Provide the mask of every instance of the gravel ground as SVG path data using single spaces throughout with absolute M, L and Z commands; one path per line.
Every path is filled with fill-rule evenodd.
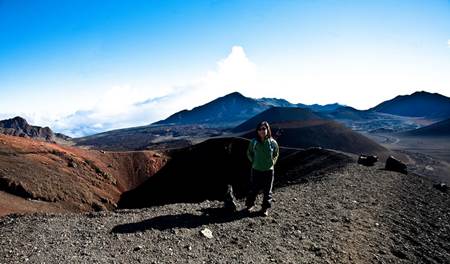
M 221 202 L 208 201 L 198 204 L 174 204 L 144 209 L 78 214 L 55 214 L 11 215 L 0 219 L 0 263 L 212 263 L 450 263 L 450 203 L 449 194 L 436 190 L 430 181 L 418 176 L 385 171 L 379 167 L 365 167 L 355 164 L 350 164 L 319 179 L 310 179 L 301 184 L 289 186 L 275 190 L 275 203 L 270 215 L 266 217 L 240 212 L 233 214 L 224 214 L 220 208 Z M 206 228 L 212 231 L 212 238 L 206 237 L 200 232 Z

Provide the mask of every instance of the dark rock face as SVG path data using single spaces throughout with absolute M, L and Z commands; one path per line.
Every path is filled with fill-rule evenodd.
M 55 141 L 56 139 L 60 139 L 67 140 L 71 138 L 59 133 L 55 133 L 48 127 L 42 127 L 29 125 L 25 119 L 21 117 L 16 117 L 0 121 L 0 133 L 3 134 L 22 137 L 27 138 L 39 139 L 47 141 Z
M 386 160 L 385 169 L 387 170 L 399 172 L 405 174 L 407 174 L 407 166 L 401 161 L 397 159 L 392 156 L 391 156 Z
M 372 166 L 378 161 L 378 157 L 374 155 L 360 155 L 358 159 L 358 164 L 360 164 L 366 166 Z

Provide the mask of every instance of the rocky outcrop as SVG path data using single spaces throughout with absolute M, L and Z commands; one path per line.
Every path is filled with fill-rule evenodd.
M 18 116 L 11 119 L 1 120 L 0 123 L 0 134 L 16 136 L 28 138 L 37 139 L 53 142 L 59 140 L 69 140 L 70 137 L 59 133 L 55 133 L 48 127 L 42 127 L 29 125 L 27 121 L 23 118 Z

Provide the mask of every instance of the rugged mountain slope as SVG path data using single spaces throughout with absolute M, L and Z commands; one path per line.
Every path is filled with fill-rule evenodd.
M 433 188 L 431 182 L 414 174 L 406 175 L 385 171 L 378 167 L 363 167 L 353 163 L 336 170 L 324 171 L 321 175 L 309 174 L 300 183 L 275 189 L 275 204 L 270 216 L 266 218 L 240 213 L 233 215 L 223 214 L 219 208 L 222 203 L 207 201 L 197 204 L 174 204 L 142 209 L 83 214 L 66 214 L 11 216 L 0 219 L 0 259 L 6 263 L 24 262 L 41 263 L 62 263 L 66 262 L 89 263 L 196 263 L 201 262 L 212 263 L 447 263 L 450 258 L 450 198 L 448 193 L 443 193 Z M 208 239 L 199 232 L 205 228 L 211 229 L 213 237 Z
M 383 102 L 371 109 L 378 112 L 387 113 L 397 115 L 415 117 L 425 117 L 433 119 L 442 119 L 450 117 L 450 98 L 437 93 L 430 93 L 423 91 L 419 92 L 416 92 L 410 95 L 404 95 L 398 96 L 390 100 Z
M 0 199 L 0 215 L 15 212 L 40 211 L 86 211 L 113 208 L 118 201 L 121 193 L 136 187 L 161 168 L 168 158 L 159 153 L 150 151 L 136 152 L 103 152 L 86 150 L 18 137 L 0 135 L 0 194 L 5 199 Z
M 210 124 L 214 126 L 232 124 L 241 122 L 257 114 L 270 107 L 269 105 L 259 102 L 254 99 L 246 97 L 237 92 L 235 92 L 218 98 L 206 104 L 196 107 L 191 110 L 184 110 L 176 113 L 167 118 L 167 119 L 156 122 L 153 124 L 176 124 L 180 125 L 193 124 Z
M 428 137 L 439 136 L 450 136 L 450 119 L 447 119 L 418 129 L 407 131 L 401 134 L 401 135 L 408 136 L 424 136 Z
M 53 141 L 68 140 L 71 138 L 59 133 L 55 133 L 48 127 L 42 127 L 29 125 L 27 121 L 20 117 L 15 117 L 11 119 L 1 120 L 0 123 L 0 134 L 24 137 L 43 140 L 53 142 Z

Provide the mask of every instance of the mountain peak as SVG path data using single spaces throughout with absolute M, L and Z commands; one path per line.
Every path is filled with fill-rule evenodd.
M 18 128 L 25 128 L 30 125 L 28 123 L 23 117 L 17 116 L 16 117 L 8 119 L 2 120 L 0 120 L 0 127 L 4 127 L 7 128 L 11 127 Z
M 64 135 L 58 133 L 55 135 L 51 129 L 47 127 L 42 127 L 30 125 L 25 119 L 19 116 L 10 119 L 0 120 L 0 134 L 4 134 L 8 135 L 33 138 L 40 139 L 48 141 L 53 141 L 57 138 L 68 139 L 68 137 Z
M 210 124 L 219 125 L 234 126 L 263 111 L 270 107 L 261 103 L 255 99 L 243 96 L 240 92 L 233 92 L 226 95 L 215 99 L 203 105 L 195 107 L 191 110 L 186 110 L 178 112 L 170 116 L 166 119 L 153 123 L 154 124 L 202 124 Z
M 246 97 L 244 96 L 240 93 L 236 91 L 231 93 L 230 93 L 224 96 L 225 97 L 236 97 L 242 98 Z

